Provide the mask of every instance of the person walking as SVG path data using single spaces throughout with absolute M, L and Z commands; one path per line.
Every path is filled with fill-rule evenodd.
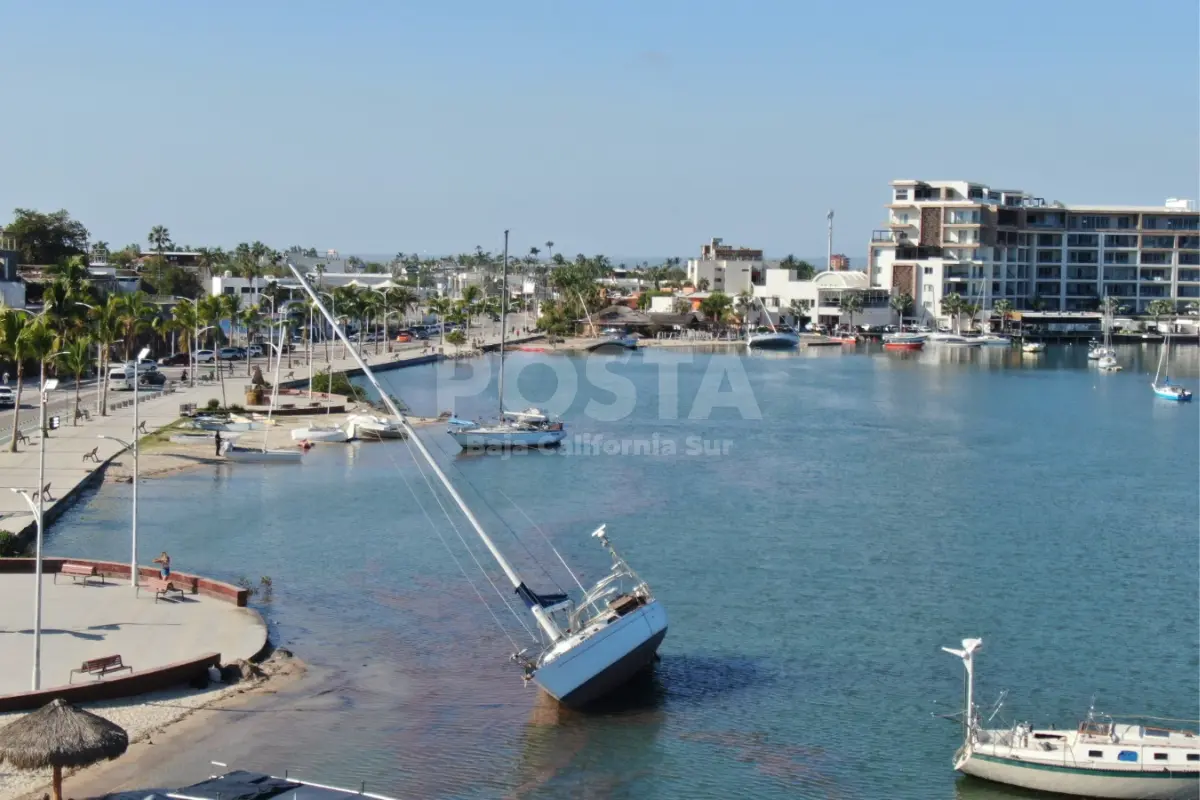
M 220 436 L 220 432 L 219 430 L 215 432 L 215 449 L 217 457 L 221 455 L 222 440 Z

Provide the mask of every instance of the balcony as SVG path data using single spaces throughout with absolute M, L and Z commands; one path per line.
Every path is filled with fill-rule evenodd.
M 943 252 L 943 248 L 939 246 L 933 246 L 915 245 L 909 239 L 902 242 L 897 242 L 896 260 L 916 260 L 941 257 Z
M 900 232 L 880 229 L 872 230 L 871 239 L 872 244 L 887 243 L 897 244 L 908 239 L 907 234 Z

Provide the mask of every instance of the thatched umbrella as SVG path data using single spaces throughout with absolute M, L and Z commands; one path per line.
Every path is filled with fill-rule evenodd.
M 62 799 L 62 769 L 87 766 L 101 760 L 117 758 L 128 748 L 128 736 L 125 730 L 101 717 L 76 707 L 59 698 L 0 729 L 0 762 L 6 761 L 19 770 L 53 767 L 53 787 L 55 800 Z

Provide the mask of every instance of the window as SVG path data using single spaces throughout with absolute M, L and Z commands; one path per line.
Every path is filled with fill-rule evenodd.
M 1154 760 L 1159 761 L 1164 761 L 1168 760 L 1168 753 L 1154 753 Z
M 1037 235 L 1037 245 L 1040 247 L 1059 247 L 1062 243 L 1062 238 L 1061 234 L 1048 234 L 1045 233 Z
M 998 202 L 1001 200 L 1001 196 L 1000 192 L 994 191 L 989 191 L 987 194 L 987 199 L 991 202 Z
M 1187 761 L 1200 761 L 1200 753 L 1187 753 Z
M 893 191 L 895 200 L 908 200 L 908 189 L 897 189 Z
M 1194 265 L 1200 264 L 1200 253 L 1190 252 L 1181 252 L 1179 255 L 1179 264 Z
M 1112 234 L 1104 236 L 1104 246 L 1107 248 L 1132 248 L 1137 246 L 1137 237 L 1133 235 L 1113 235 Z
M 928 275 L 932 275 L 933 273 L 933 268 L 928 266 L 927 266 L 923 268 L 923 274 Z
M 1103 751 L 1099 750 L 1089 750 L 1088 753 L 1089 758 L 1103 758 Z
M 982 199 L 984 196 L 984 191 L 982 187 L 976 186 L 969 186 L 968 191 L 968 199 Z
M 1099 238 L 1097 234 L 1070 234 L 1068 237 L 1068 246 L 1073 247 L 1097 247 Z
M 1174 245 L 1174 237 L 1170 236 L 1142 236 L 1142 247 L 1146 248 L 1165 249 L 1172 249 Z
M 1131 253 L 1125 252 L 1105 252 L 1104 257 L 1104 262 L 1107 264 L 1132 264 Z
M 1150 265 L 1169 265 L 1171 262 L 1171 254 L 1155 252 L 1152 253 L 1142 252 L 1141 255 L 1140 263 Z
M 1037 250 L 1037 261 L 1040 263 L 1058 263 L 1061 259 L 1061 252 L 1056 250 Z
M 896 215 L 897 221 L 902 224 L 907 224 L 909 221 L 909 214 L 905 212 L 906 213 L 900 213 Z
M 1181 249 L 1195 250 L 1200 249 L 1200 237 L 1196 236 L 1180 236 L 1178 239 L 1178 247 Z

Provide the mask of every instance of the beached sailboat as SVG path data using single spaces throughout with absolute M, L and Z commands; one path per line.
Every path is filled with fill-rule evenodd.
M 294 429 L 289 433 L 293 441 L 302 442 L 345 443 L 352 438 L 343 427 L 332 425 L 312 425 Z
M 1151 385 L 1155 395 L 1161 398 L 1181 402 L 1191 401 L 1192 393 L 1180 386 L 1171 383 L 1166 371 L 1169 359 L 1170 339 L 1169 333 L 1161 346 L 1160 357 L 1154 380 Z
M 348 417 L 344 428 L 350 439 L 367 440 L 365 441 L 403 439 L 406 435 L 400 421 L 379 415 L 359 414 L 353 414 Z
M 566 593 L 540 594 L 532 590 L 495 544 L 388 393 L 382 389 L 370 367 L 352 347 L 349 351 L 394 417 L 401 422 L 410 444 L 442 485 L 512 585 L 517 596 L 524 602 L 544 637 L 540 646 L 515 653 L 511 659 L 523 668 L 525 679 L 534 681 L 558 701 L 573 707 L 584 706 L 622 686 L 632 677 L 653 664 L 659 646 L 667 632 L 667 612 L 646 584 L 614 549 L 603 525 L 591 534 L 611 555 L 612 565 L 605 577 L 574 599 Z M 322 315 L 331 320 L 331 315 L 298 269 L 289 262 L 288 266 Z M 346 341 L 344 333 L 339 329 L 336 334 Z
M 966 672 L 966 705 L 962 716 L 963 742 L 954 756 L 954 768 L 965 774 L 1026 789 L 1093 798 L 1111 798 L 1115 800 L 1196 800 L 1200 795 L 1200 737 L 1196 733 L 1135 724 L 1117 724 L 1110 718 L 1099 719 L 1093 712 L 1075 729 L 1040 729 L 1025 721 L 1006 729 L 984 729 L 974 703 L 974 660 L 983 639 L 963 639 L 962 648 L 941 648 L 963 660 Z
M 546 448 L 559 446 L 567 434 L 564 424 L 543 414 L 518 413 L 506 412 L 504 405 L 504 389 L 508 296 L 508 231 L 505 231 L 502 286 L 500 361 L 498 381 L 499 418 L 491 422 L 466 421 L 455 418 L 450 420 L 449 434 L 464 450 Z
M 752 333 L 748 332 L 747 339 L 747 346 L 752 349 L 792 349 L 798 347 L 800 342 L 800 335 L 791 329 L 781 330 L 771 321 L 770 315 L 760 297 L 755 296 L 763 310 L 769 329 Z
M 228 461 L 255 463 L 299 463 L 304 452 L 301 448 L 287 449 L 267 449 L 267 440 L 273 410 L 277 402 L 279 381 L 279 365 L 282 359 L 276 359 L 276 367 L 266 422 L 264 429 L 262 448 L 241 447 L 231 440 L 224 440 L 220 454 Z M 280 324 L 280 347 L 282 351 L 283 339 L 287 326 Z

